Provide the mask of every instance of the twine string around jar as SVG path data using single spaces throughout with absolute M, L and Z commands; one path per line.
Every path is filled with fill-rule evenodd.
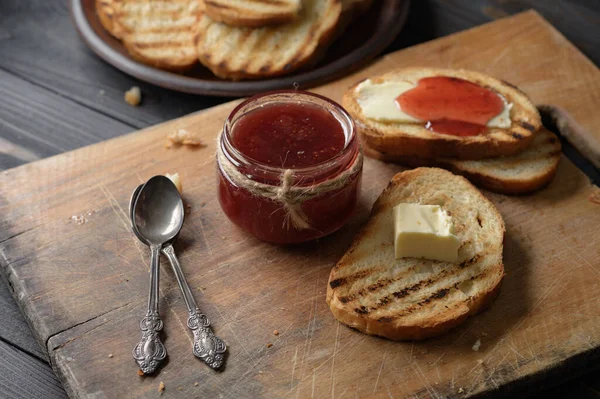
M 354 175 L 361 171 L 363 160 L 362 153 L 358 153 L 351 166 L 333 178 L 310 186 L 299 186 L 293 184 L 293 169 L 285 169 L 280 176 L 280 184 L 276 186 L 255 181 L 240 172 L 224 153 L 221 145 L 217 145 L 217 161 L 223 173 L 237 186 L 247 190 L 250 194 L 272 200 L 281 204 L 285 212 L 284 227 L 289 228 L 291 224 L 296 230 L 304 230 L 312 228 L 307 216 L 301 207 L 305 202 L 327 193 L 343 188 Z M 216 140 L 221 143 L 221 132 Z

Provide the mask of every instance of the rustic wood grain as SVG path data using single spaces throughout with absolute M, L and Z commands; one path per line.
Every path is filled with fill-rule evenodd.
M 19 399 L 59 399 L 66 398 L 66 394 L 62 388 L 60 383 L 48 365 L 41 362 L 34 357 L 29 356 L 0 340 L 0 366 L 3 370 L 0 374 L 0 396 L 4 398 Z M 34 385 L 32 381 L 38 382 Z
M 161 379 L 168 386 L 165 395 L 210 396 L 325 396 L 378 395 L 457 396 L 461 387 L 469 394 L 523 388 L 524 378 L 534 376 L 544 383 L 542 370 L 555 370 L 559 364 L 570 367 L 569 376 L 586 364 L 597 364 L 600 335 L 597 328 L 600 239 L 596 233 L 600 218 L 599 205 L 587 199 L 597 189 L 568 161 L 563 159 L 557 178 L 547 189 L 526 198 L 487 194 L 502 212 L 508 227 L 505 258 L 508 275 L 499 299 L 491 309 L 445 337 L 417 344 L 395 343 L 367 336 L 338 325 L 323 302 L 328 273 L 365 219 L 370 205 L 391 176 L 401 168 L 367 160 L 362 203 L 351 223 L 333 236 L 299 247 L 278 247 L 261 243 L 233 227 L 222 214 L 215 199 L 214 170 L 214 135 L 233 104 L 227 104 L 131 135 L 4 172 L 0 178 L 0 242 L 3 272 L 16 288 L 16 294 L 29 317 L 41 342 L 46 342 L 54 366 L 70 394 L 153 396 Z M 211 316 L 216 331 L 230 344 L 228 367 L 217 375 L 192 358 L 184 306 L 171 272 L 163 265 L 161 297 L 167 344 L 171 360 L 156 378 L 139 379 L 129 351 L 138 339 L 137 323 L 145 305 L 148 254 L 128 231 L 126 208 L 130 191 L 146 177 L 175 170 L 183 176 L 185 199 L 192 207 L 177 249 L 200 306 Z M 522 43 L 516 59 L 510 46 L 503 56 L 528 68 L 550 67 L 535 48 L 533 41 L 553 37 L 543 51 L 551 52 L 566 45 L 537 15 L 529 13 L 385 57 L 365 71 L 317 90 L 339 100 L 345 87 L 364 76 L 407 63 L 482 67 L 501 77 L 509 75 L 538 101 L 548 102 L 559 88 L 544 92 L 528 80 L 528 73 L 517 74 L 502 61 L 485 62 L 506 37 Z M 201 131 L 208 147 L 194 151 L 185 148 L 165 150 L 164 137 L 177 127 Z M 576 55 L 564 67 L 586 73 L 590 63 Z M 78 225 L 71 216 L 85 215 L 88 222 Z M 580 100 L 589 102 L 587 87 L 581 87 Z M 483 344 L 477 353 L 470 348 L 478 337 Z M 577 120 L 583 125 L 595 116 L 589 115 Z M 480 58 L 468 57 L 478 51 Z M 282 333 L 273 337 L 274 328 Z
M 29 355 L 47 363 L 47 356 L 44 345 L 43 350 L 32 336 L 26 321 L 23 315 L 15 305 L 9 289 L 0 290 L 0 306 L 3 326 L 0 330 L 0 340 L 20 350 L 25 352 Z M 4 285 L 4 282 L 0 280 L 0 284 Z
M 0 95 L 2 102 L 0 109 L 0 153 L 4 154 L 8 166 L 16 161 L 29 162 L 111 138 L 116 134 L 122 134 L 132 131 L 131 127 L 74 102 L 56 95 L 0 69 Z

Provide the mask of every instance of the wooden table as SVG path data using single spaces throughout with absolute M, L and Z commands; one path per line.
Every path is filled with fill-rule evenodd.
M 82 44 L 70 22 L 66 2 L 4 0 L 0 9 L 0 168 L 6 169 L 116 136 L 221 103 L 226 99 L 185 95 L 160 89 L 138 82 L 103 63 Z M 594 0 L 547 1 L 467 0 L 414 0 L 406 29 L 387 51 L 395 50 L 441 36 L 530 8 L 534 8 L 557 27 L 596 64 L 600 64 L 600 3 Z M 30 398 L 34 397 L 53 398 L 66 396 L 47 363 L 46 355 L 35 340 L 11 296 L 9 287 L 0 282 L 0 397 Z M 567 397 L 600 398 L 599 372 L 590 370 L 589 375 L 551 391 L 544 392 L 540 397 Z M 133 85 L 140 85 L 144 94 L 144 104 L 138 108 L 129 107 L 123 100 L 123 92 Z M 588 164 L 573 150 L 567 147 L 565 151 L 584 171 L 598 182 L 599 172 Z

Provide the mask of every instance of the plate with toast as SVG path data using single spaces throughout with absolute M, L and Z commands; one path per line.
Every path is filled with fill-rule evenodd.
M 77 29 L 84 42 L 101 58 L 118 69 L 141 80 L 163 87 L 187 93 L 223 96 L 245 96 L 271 90 L 312 87 L 341 77 L 357 69 L 382 52 L 396 37 L 405 23 L 409 6 L 409 0 L 289 0 L 277 2 L 214 0 L 143 1 L 138 0 L 71 0 L 71 13 Z

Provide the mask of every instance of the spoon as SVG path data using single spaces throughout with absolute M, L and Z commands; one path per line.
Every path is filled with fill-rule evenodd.
M 133 350 L 133 356 L 144 374 L 153 374 L 167 356 L 166 349 L 160 339 L 159 334 L 163 327 L 163 323 L 158 312 L 159 278 L 159 255 L 163 244 L 176 236 L 180 229 L 183 221 L 183 205 L 177 203 L 178 195 L 174 196 L 169 188 L 170 181 L 166 177 L 157 176 L 149 180 L 142 188 L 134 203 L 132 223 L 133 229 L 151 249 L 150 287 L 147 313 L 140 323 L 142 334 L 141 340 Z
M 203 314 L 199 310 L 190 288 L 186 280 L 172 246 L 175 237 L 163 244 L 161 251 L 169 260 L 183 295 L 189 314 L 187 325 L 192 331 L 194 337 L 193 344 L 193 353 L 209 365 L 212 369 L 218 369 L 222 366 L 226 349 L 226 345 L 222 340 L 215 336 L 210 327 L 210 323 L 207 317 Z M 133 192 L 130 202 L 130 216 L 133 223 L 134 217 L 134 205 L 143 186 L 139 185 Z M 146 242 L 134 227 L 134 232 L 141 241 Z

